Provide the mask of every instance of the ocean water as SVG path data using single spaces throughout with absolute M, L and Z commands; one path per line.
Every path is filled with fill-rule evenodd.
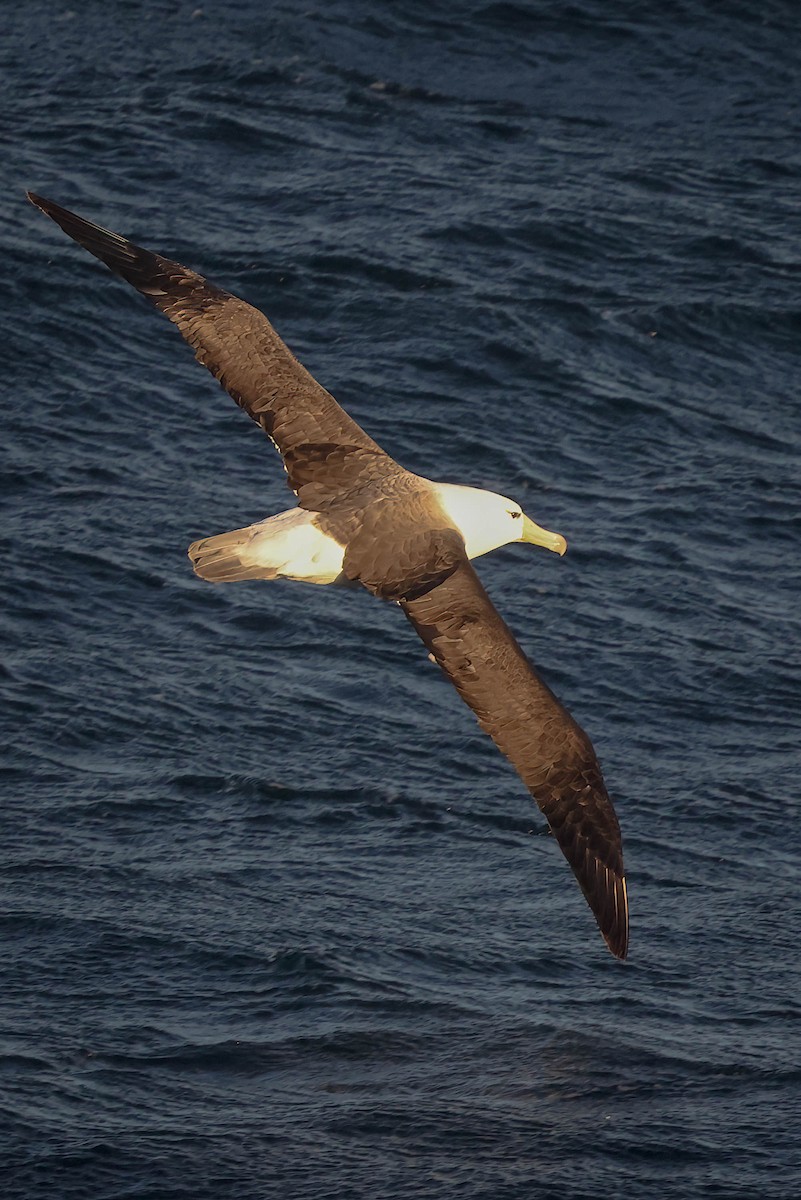
M 4 299 L 2 426 L 0 997 L 0 1177 L 8 1200 L 329 1200 L 793 1198 L 801 1194 L 800 466 L 801 42 L 791 0 L 629 2 L 283 3 L 130 0 L 77 5 L 9 0 L 0 45 Z M 519 781 L 436 670 L 398 611 L 364 596 L 287 584 L 206 585 L 192 575 L 185 546 L 292 504 L 273 448 L 197 364 L 168 324 L 23 200 L 28 187 L 195 268 L 264 309 L 299 357 L 383 446 L 414 471 L 509 493 L 571 545 L 564 560 L 522 546 L 498 551 L 478 564 L 487 588 L 533 660 L 593 738 L 623 827 L 632 914 L 630 959 L 610 957 L 566 865 Z

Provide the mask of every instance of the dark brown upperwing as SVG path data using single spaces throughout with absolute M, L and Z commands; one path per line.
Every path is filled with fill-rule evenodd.
M 603 782 L 600 768 L 588 737 L 537 674 L 495 608 L 468 560 L 430 591 L 401 605 L 417 632 L 499 749 L 510 759 L 545 816 L 595 916 L 603 936 L 613 954 L 624 959 L 628 944 L 628 912 L 619 823 Z
M 54 220 L 67 234 L 143 294 L 176 325 L 200 362 L 209 369 L 240 407 L 270 435 L 286 462 L 290 485 L 297 491 L 299 486 L 291 471 L 293 463 L 301 467 L 304 459 L 303 447 L 336 447 L 349 451 L 369 452 L 363 457 L 387 459 L 384 452 L 295 358 L 262 313 L 245 302 L 220 289 L 186 267 L 137 246 L 125 238 L 81 218 L 53 202 L 29 192 L 29 200 Z

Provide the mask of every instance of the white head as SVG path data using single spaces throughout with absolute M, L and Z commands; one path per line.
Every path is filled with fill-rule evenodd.
M 544 547 L 562 555 L 568 546 L 564 538 L 537 525 L 524 514 L 519 504 L 498 494 L 465 486 L 439 483 L 435 485 L 440 504 L 464 538 L 468 557 L 475 558 L 501 546 L 517 541 L 527 542 Z

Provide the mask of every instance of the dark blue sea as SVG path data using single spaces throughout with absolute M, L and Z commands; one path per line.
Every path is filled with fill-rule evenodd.
M 5 0 L 0 17 L 0 139 L 3 275 L 0 629 L 0 1191 L 7 1200 L 744 1200 L 801 1196 L 801 300 L 801 25 L 795 0 L 637 0 L 217 2 L 207 0 Z M 395 608 L 363 594 L 278 582 L 209 586 L 191 574 L 188 543 L 292 506 L 279 458 L 163 319 L 24 200 L 27 187 L 189 265 L 262 308 L 309 369 L 392 455 L 419 474 L 500 490 L 570 542 L 566 558 L 512 546 L 479 561 L 480 576 L 532 659 L 594 740 L 623 829 L 632 917 L 629 961 L 613 960 L 540 813 Z

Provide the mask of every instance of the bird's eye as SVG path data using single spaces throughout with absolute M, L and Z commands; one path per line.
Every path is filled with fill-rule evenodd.
M 509 515 L 513 518 L 517 519 L 522 517 L 522 511 L 509 511 Z

